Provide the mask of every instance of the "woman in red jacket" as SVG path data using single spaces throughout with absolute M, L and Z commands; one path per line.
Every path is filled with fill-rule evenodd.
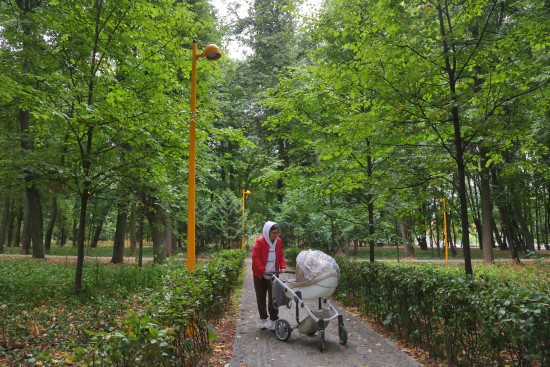
M 272 286 L 270 278 L 266 273 L 285 270 L 286 266 L 282 244 L 282 240 L 279 237 L 279 225 L 275 222 L 269 221 L 264 224 L 263 231 L 263 235 L 259 237 L 254 244 L 252 252 L 252 266 L 254 285 L 260 320 L 262 331 L 274 326 L 274 321 L 278 319 L 278 309 L 272 306 Z M 266 296 L 269 301 L 270 302 L 266 302 Z M 268 322 L 268 311 L 270 320 Z

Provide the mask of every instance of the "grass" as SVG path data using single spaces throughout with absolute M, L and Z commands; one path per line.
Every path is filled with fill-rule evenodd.
M 113 265 L 95 261 L 89 261 L 85 263 L 82 294 L 77 297 L 74 293 L 75 265 L 73 261 L 25 259 L 0 259 L 0 366 L 35 366 L 37 361 L 46 366 L 56 366 L 71 364 L 71 351 L 87 342 L 85 330 L 99 331 L 108 329 L 125 310 L 136 305 L 147 289 L 153 286 L 160 275 L 160 266 L 148 265 L 141 269 L 134 265 Z
M 395 260 L 404 258 L 404 253 L 402 245 L 398 249 L 394 246 L 375 246 L 375 260 Z M 85 256 L 90 257 L 111 257 L 113 253 L 112 242 L 100 242 L 96 248 L 85 246 Z M 439 251 L 435 248 L 424 251 L 415 246 L 415 258 L 418 260 L 445 260 L 445 254 L 444 249 L 440 247 Z M 52 245 L 48 255 L 55 256 L 77 256 L 77 247 L 70 245 L 62 246 Z M 533 258 L 537 259 L 540 258 L 550 259 L 550 251 L 542 250 L 535 252 L 534 256 L 530 257 L 525 253 L 520 253 L 520 259 Z M 493 249 L 493 257 L 498 260 L 507 259 L 512 259 L 510 250 Z M 363 259 L 369 259 L 370 255 L 368 246 L 358 247 L 358 255 L 354 258 Z M 143 258 L 153 258 L 153 249 L 151 243 L 146 243 L 143 248 Z M 4 254 L 9 254 L 16 255 L 21 254 L 21 247 L 10 247 L 4 246 Z M 449 248 L 449 260 L 464 260 L 463 248 L 457 248 L 457 255 L 453 256 Z M 470 250 L 472 259 L 483 259 L 482 250 L 473 246 Z M 126 246 L 124 256 L 128 258 L 137 258 L 137 249 L 136 254 L 132 255 L 128 246 Z M 353 253 L 353 247 L 349 247 L 347 254 L 351 256 Z
M 111 242 L 99 243 L 96 248 L 92 248 L 89 246 L 85 246 L 84 255 L 88 257 L 111 257 L 113 254 L 113 246 Z M 77 247 L 69 244 L 64 246 L 52 245 L 49 252 L 46 256 L 50 255 L 53 256 L 77 256 Z M 153 251 L 152 244 L 147 243 L 143 248 L 143 258 L 153 258 Z M 21 247 L 10 247 L 4 246 L 4 254 L 18 255 L 21 254 Z M 137 258 L 138 254 L 138 249 L 136 249 L 136 253 L 132 255 L 128 246 L 126 246 L 124 253 L 125 257 Z
M 0 366 L 46 366 L 79 365 L 72 360 L 72 351 L 87 344 L 88 337 L 84 330 L 105 331 L 117 323 L 117 319 L 129 309 L 140 307 L 150 290 L 155 288 L 164 267 L 148 263 L 141 269 L 134 264 L 129 263 L 113 265 L 104 261 L 100 256 L 112 257 L 112 246 L 105 244 L 95 249 L 86 248 L 86 256 L 93 257 L 85 260 L 82 295 L 74 295 L 74 286 L 76 265 L 72 256 L 76 256 L 76 248 L 71 246 L 52 246 L 51 255 L 42 260 L 29 257 L 0 257 Z M 550 285 L 549 266 L 540 264 L 536 266 L 517 266 L 509 262 L 495 266 L 475 265 L 475 273 L 491 277 L 508 277 L 512 283 L 528 285 L 543 282 Z M 375 260 L 394 260 L 398 249 L 394 247 L 375 247 Z M 421 251 L 417 248 L 415 252 L 417 259 L 444 259 L 442 250 L 438 256 L 436 251 Z M 511 259 L 509 251 L 495 250 L 495 258 Z M 369 259 L 369 247 L 360 247 L 358 258 Z M 4 247 L 5 253 L 20 254 L 20 248 Z M 478 259 L 482 258 L 480 250 L 473 248 L 471 258 Z M 144 250 L 144 257 L 152 257 L 152 248 L 148 245 Z M 537 252 L 536 257 L 549 257 L 547 252 Z M 462 250 L 458 249 L 457 259 L 462 258 Z M 400 247 L 400 260 L 404 256 Z

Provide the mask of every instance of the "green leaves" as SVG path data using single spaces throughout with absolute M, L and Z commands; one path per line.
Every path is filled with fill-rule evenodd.
M 386 218 L 393 215 L 410 216 L 416 209 L 428 204 L 435 192 L 454 191 L 450 184 L 458 172 L 477 173 L 481 161 L 488 169 L 502 165 L 508 166 L 502 173 L 517 178 L 520 171 L 547 172 L 548 165 L 531 164 L 547 156 L 537 143 L 542 137 L 537 120 L 548 122 L 545 116 L 548 83 L 540 81 L 548 76 L 540 67 L 548 64 L 548 54 L 534 46 L 540 41 L 541 27 L 548 31 L 547 21 L 544 26 L 538 19 L 544 15 L 540 2 L 501 3 L 490 1 L 474 3 L 414 3 L 382 1 L 368 3 L 351 1 L 326 1 L 317 20 L 309 20 L 307 39 L 312 41 L 307 62 L 288 69 L 275 88 L 270 89 L 265 105 L 277 112 L 268 119 L 267 126 L 289 141 L 289 164 L 284 173 L 287 196 L 299 197 L 301 192 L 308 191 L 332 200 L 336 196 L 345 202 L 366 192 L 373 194 L 373 200 L 362 198 L 361 203 L 374 202 L 376 214 Z M 310 207 L 309 211 L 323 211 L 320 207 Z M 532 130 L 539 131 L 538 138 L 532 135 Z M 535 99 L 541 101 L 541 106 L 534 106 Z M 535 159 L 522 159 L 526 154 Z M 459 195 L 472 195 L 462 190 Z
M 242 250 L 220 251 L 206 263 L 200 264 L 194 272 L 190 273 L 180 264 L 173 264 L 162 269 L 162 283 L 160 288 L 151 288 L 149 296 L 142 301 L 141 309 L 136 311 L 130 310 L 108 331 L 86 331 L 91 337 L 91 344 L 85 349 L 80 350 L 78 357 L 89 362 L 118 363 L 129 363 L 133 365 L 149 365 L 162 363 L 177 364 L 189 363 L 197 358 L 215 337 L 212 327 L 207 321 L 219 314 L 228 301 L 229 295 L 238 284 L 235 280 L 240 276 L 245 254 Z
M 338 262 L 341 270 L 341 281 L 337 293 L 346 304 L 358 307 L 388 329 L 398 333 L 404 339 L 431 350 L 432 356 L 445 361 L 460 360 L 464 363 L 478 363 L 483 360 L 489 363 L 498 355 L 507 355 L 511 363 L 526 363 L 533 360 L 544 361 L 546 357 L 543 340 L 547 339 L 550 316 L 547 275 L 540 275 L 548 270 L 536 264 L 521 268 L 508 264 L 496 267 L 482 265 L 476 266 L 476 274 L 482 274 L 477 279 L 463 275 L 457 266 L 438 266 L 427 264 L 405 265 L 357 262 L 339 258 Z M 462 348 L 454 348 L 458 344 Z
M 54 261 L 34 261 L 27 259 L 3 259 L 0 263 L 0 288 L 4 291 L 0 292 L 0 327 L 3 332 L 4 341 L 10 345 L 16 344 L 24 346 L 20 353 L 8 353 L 16 365 L 23 363 L 24 358 L 31 357 L 43 363 L 57 360 L 57 364 L 69 364 L 73 359 L 71 355 L 74 348 L 80 348 L 79 355 L 84 355 L 88 352 L 87 335 L 103 334 L 108 327 L 116 324 L 115 318 L 136 302 L 140 303 L 145 289 L 154 286 L 160 278 L 160 268 L 149 267 L 139 268 L 132 266 L 114 267 L 108 264 L 96 264 L 95 271 L 85 273 L 86 283 L 94 286 L 87 287 L 81 296 L 77 298 L 72 293 L 72 281 L 74 277 L 74 263 Z M 86 329 L 92 331 L 85 334 Z M 0 354 L 4 359 L 3 350 Z

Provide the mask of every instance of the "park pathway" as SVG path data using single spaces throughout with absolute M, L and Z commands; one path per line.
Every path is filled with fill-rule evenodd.
M 319 340 L 317 336 L 302 335 L 296 329 L 288 342 L 279 341 L 272 330 L 259 330 L 259 318 L 253 285 L 250 255 L 246 261 L 246 276 L 242 290 L 242 297 L 240 309 L 238 314 L 239 318 L 233 348 L 233 355 L 229 367 L 406 367 L 421 367 L 422 365 L 399 349 L 394 343 L 377 333 L 367 325 L 352 315 L 347 314 L 342 309 L 338 307 L 340 313 L 344 315 L 344 322 L 349 336 L 347 345 L 343 346 L 338 342 L 337 322 L 331 321 L 326 330 L 326 342 L 324 352 L 319 352 Z M 292 322 L 294 317 L 293 307 L 290 311 L 285 307 L 281 307 L 279 317 Z

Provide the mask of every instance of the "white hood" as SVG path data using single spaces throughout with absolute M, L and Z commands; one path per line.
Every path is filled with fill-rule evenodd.
M 277 224 L 276 222 L 268 221 L 264 224 L 262 235 L 270 247 L 274 247 L 276 243 L 276 241 L 272 243 L 269 236 L 270 229 L 275 225 Z

